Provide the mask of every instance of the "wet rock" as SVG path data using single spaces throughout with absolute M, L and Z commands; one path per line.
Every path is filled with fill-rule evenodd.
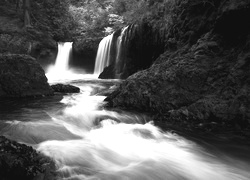
M 54 162 L 50 159 L 35 151 L 33 148 L 23 144 L 20 144 L 14 141 L 9 140 L 3 136 L 0 136 L 0 170 L 1 168 L 0 175 L 1 179 L 5 179 L 12 180 L 16 179 L 35 180 L 51 180 L 56 179 L 55 166 Z
M 53 92 L 48 83 L 44 71 L 36 60 L 30 56 L 26 55 L 16 55 L 18 54 L 6 55 L 0 54 L 0 97 L 30 97 L 48 95 L 52 95 Z
M 72 85 L 66 84 L 54 84 L 56 85 L 51 85 L 51 88 L 55 91 L 53 92 L 68 93 L 78 93 L 80 92 L 80 88 L 77 87 Z
M 204 4 L 190 0 L 182 3 L 177 8 L 186 7 L 185 11 L 178 11 L 182 14 L 176 14 L 177 20 L 174 25 L 175 31 L 175 39 L 179 48 L 175 51 L 171 48 L 166 50 L 154 63 L 151 67 L 145 70 L 137 72 L 128 78 L 112 93 L 106 99 L 110 107 L 126 109 L 131 109 L 151 113 L 155 121 L 161 121 L 167 123 L 171 123 L 177 126 L 190 129 L 200 129 L 208 131 L 215 129 L 219 130 L 223 129 L 244 130 L 248 129 L 250 116 L 249 108 L 250 100 L 249 90 L 250 86 L 250 75 L 249 71 L 250 67 L 249 59 L 250 49 L 250 32 L 244 21 L 248 19 L 244 16 L 250 12 L 249 1 L 240 2 L 231 0 L 224 3 L 221 1 L 210 1 Z M 193 36 L 191 42 L 189 38 L 183 36 L 191 29 L 193 33 L 187 33 L 187 35 Z M 209 19 L 204 25 L 202 21 L 206 17 Z M 230 28 L 228 36 L 223 32 Z M 244 18 L 243 25 L 239 22 Z M 203 10 L 196 10 L 200 6 Z M 233 17 L 231 22 L 229 17 Z M 230 26 L 236 26 L 231 29 Z
M 104 68 L 103 72 L 100 74 L 98 78 L 103 79 L 114 79 L 115 77 L 115 69 L 113 64 L 109 66 Z

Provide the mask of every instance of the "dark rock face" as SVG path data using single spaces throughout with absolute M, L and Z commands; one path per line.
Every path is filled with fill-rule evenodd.
M 100 74 L 98 78 L 103 79 L 114 79 L 115 77 L 115 69 L 114 64 L 113 64 L 109 66 L 104 68 L 103 72 Z
M 55 165 L 53 161 L 52 161 L 48 158 L 38 153 L 31 147 L 12 141 L 9 140 L 3 136 L 0 136 L 0 170 L 1 168 L 0 175 L 1 179 L 13 180 L 18 179 L 32 180 L 36 179 L 43 180 L 51 180 L 56 179 L 55 169 Z
M 95 60 L 98 48 L 98 45 L 100 41 L 100 38 L 87 38 L 79 37 L 75 39 L 73 45 L 73 57 L 71 62 L 70 63 L 71 66 L 75 66 L 84 68 L 87 72 L 92 73 L 93 73 L 95 64 Z
M 177 21 L 175 28 L 188 27 L 195 29 L 197 23 L 202 23 L 204 17 L 208 17 L 213 18 L 208 20 L 200 30 L 194 31 L 187 39 L 184 35 L 183 29 L 176 33 L 177 43 L 180 48 L 176 50 L 169 48 L 161 55 L 149 69 L 141 71 L 131 76 L 121 84 L 119 88 L 115 91 L 106 99 L 111 107 L 117 107 L 138 110 L 145 112 L 149 112 L 154 116 L 156 121 L 159 120 L 188 128 L 190 127 L 201 128 L 209 131 L 214 128 L 221 127 L 236 129 L 245 129 L 249 127 L 250 121 L 250 61 L 250 38 L 249 23 L 243 22 L 241 25 L 241 18 L 247 19 L 245 15 L 250 12 L 250 1 L 239 2 L 231 0 L 224 3 L 211 1 L 212 5 L 204 5 L 203 11 L 194 11 L 193 7 L 194 2 L 190 0 L 190 4 L 185 4 L 187 10 L 178 16 L 188 15 L 183 21 L 180 27 L 181 21 Z M 190 18 L 197 14 L 198 19 Z M 231 24 L 227 22 L 232 18 Z M 203 14 L 207 9 L 208 13 Z M 241 27 L 239 30 L 235 26 Z M 211 29 L 206 27 L 214 27 Z M 166 45 L 168 48 L 168 41 Z
M 42 37 L 41 36 L 39 40 L 38 37 L 33 37 L 37 40 L 31 42 L 31 49 L 30 54 L 31 56 L 36 58 L 39 63 L 44 69 L 48 67 L 48 65 L 54 64 L 55 62 L 58 50 L 58 46 L 56 42 L 54 40 Z
M 54 93 L 47 82 L 47 79 L 44 73 L 44 71 L 35 59 L 29 56 L 25 55 L 0 55 L 0 97 L 25 97 L 34 96 L 51 95 Z
M 55 91 L 53 92 L 68 93 L 78 93 L 80 92 L 80 88 L 70 85 L 62 84 L 54 84 L 56 85 L 51 85 L 51 88 Z

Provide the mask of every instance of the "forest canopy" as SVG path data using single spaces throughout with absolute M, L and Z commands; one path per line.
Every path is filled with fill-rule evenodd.
M 150 23 L 157 24 L 166 24 L 171 23 L 171 19 L 172 19 L 170 11 L 173 11 L 174 4 L 182 1 L 178 0 L 31 0 L 5 0 L 0 3 L 9 5 L 13 10 L 14 13 L 22 19 L 25 27 L 35 27 L 40 30 L 44 31 L 56 39 L 61 39 L 62 36 L 67 36 L 70 34 L 74 36 L 82 36 L 86 34 L 90 35 L 91 33 L 97 35 L 103 35 L 108 34 L 115 30 L 125 26 L 128 24 L 132 24 L 144 20 Z
M 166 18 L 169 23 L 169 12 L 173 10 L 173 5 L 178 0 L 68 0 L 69 4 L 69 11 L 77 25 L 77 29 L 79 34 L 83 34 L 86 32 L 95 30 L 98 31 L 103 31 L 108 34 L 110 31 L 118 29 L 128 24 L 136 23 L 136 22 L 144 20 L 149 21 L 161 20 L 166 20 Z

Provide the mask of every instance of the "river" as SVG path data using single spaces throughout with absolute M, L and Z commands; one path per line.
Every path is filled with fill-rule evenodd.
M 123 180 L 250 180 L 250 161 L 249 148 L 246 144 L 213 137 L 202 137 L 200 136 L 192 137 L 164 131 L 154 125 L 153 121 L 145 115 L 141 114 L 121 111 L 117 112 L 104 109 L 105 102 L 104 101 L 105 97 L 101 94 L 118 84 L 119 80 L 99 80 L 90 76 L 82 76 L 78 78 L 59 81 L 80 87 L 81 92 L 76 94 L 66 94 L 62 95 L 58 94 L 54 95 L 56 96 L 22 100 L 10 99 L 3 100 L 0 105 L 0 134 L 16 141 L 30 145 L 40 152 L 50 157 L 55 160 L 60 179 Z

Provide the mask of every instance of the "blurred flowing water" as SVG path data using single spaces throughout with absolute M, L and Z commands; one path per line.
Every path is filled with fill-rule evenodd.
M 67 82 L 73 85 L 80 87 L 81 92 L 77 94 L 72 94 L 56 95 L 52 97 L 46 97 L 35 99 L 28 99 L 19 101 L 11 99 L 1 101 L 0 108 L 0 134 L 12 139 L 32 146 L 40 152 L 52 158 L 56 163 L 60 179 L 123 180 L 250 180 L 250 158 L 248 146 L 236 142 L 220 141 L 219 146 L 216 145 L 217 139 L 197 137 L 198 141 L 193 141 L 188 138 L 169 132 L 165 132 L 154 125 L 150 118 L 142 114 L 120 111 L 120 113 L 103 109 L 105 96 L 101 95 L 101 93 L 113 88 L 120 81 L 116 80 L 100 80 L 89 77 L 80 76 L 80 78 L 72 77 L 76 79 L 59 80 L 62 82 Z M 57 82 L 54 78 L 52 82 Z

